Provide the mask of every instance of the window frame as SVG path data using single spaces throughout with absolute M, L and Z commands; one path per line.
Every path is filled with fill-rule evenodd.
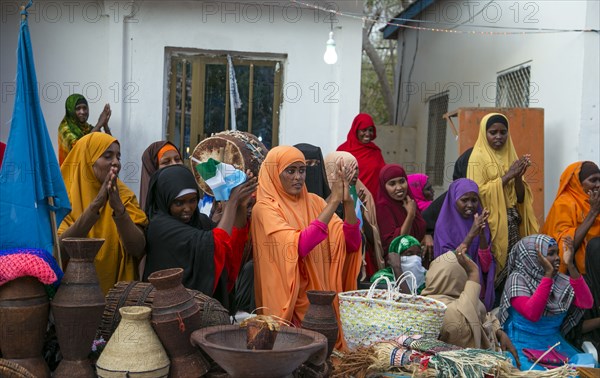
M 186 157 L 193 152 L 193 148 L 201 141 L 210 136 L 205 134 L 204 128 L 205 104 L 205 92 L 206 86 L 205 77 L 207 64 L 224 64 L 228 70 L 227 54 L 231 55 L 232 61 L 234 66 L 244 65 L 249 66 L 248 98 L 242 98 L 242 102 L 248 101 L 248 132 L 252 132 L 252 114 L 254 106 L 254 67 L 274 67 L 274 78 L 271 147 L 279 145 L 279 132 L 281 108 L 283 97 L 283 65 L 287 56 L 285 55 L 244 53 L 227 51 L 213 51 L 166 48 L 167 83 L 166 104 L 168 104 L 165 123 L 165 139 L 173 142 L 181 148 L 185 148 L 185 118 L 187 113 L 185 103 L 188 89 L 185 84 L 187 72 L 186 63 L 189 62 L 191 67 L 191 96 L 190 119 L 190 142 L 189 151 L 181 150 L 182 154 Z M 229 83 L 226 79 L 223 84 L 225 88 L 225 120 L 224 130 L 230 130 L 230 96 Z M 181 114 L 177 115 L 177 86 L 179 78 L 177 74 L 177 66 L 179 62 L 183 62 L 182 75 Z M 181 117 L 179 141 L 173 141 L 176 135 L 176 120 L 177 116 Z

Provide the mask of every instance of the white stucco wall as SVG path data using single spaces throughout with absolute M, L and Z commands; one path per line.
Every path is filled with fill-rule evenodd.
M 344 140 L 353 118 L 359 111 L 360 93 L 362 22 L 351 18 L 335 17 L 334 31 L 339 59 L 336 65 L 331 66 L 324 64 L 323 55 L 330 28 L 330 17 L 322 12 L 285 1 L 231 2 L 203 1 L 98 1 L 48 2 L 38 1 L 30 11 L 29 23 L 44 114 L 55 149 L 57 128 L 64 114 L 64 101 L 73 92 L 83 93 L 90 102 L 90 123 L 95 123 L 105 102 L 110 104 L 113 111 L 110 126 L 121 143 L 123 165 L 129 163 L 130 187 L 137 192 L 141 152 L 153 141 L 163 139 L 166 125 L 165 86 L 166 81 L 165 48 L 169 47 L 256 53 L 288 54 L 284 66 L 284 101 L 281 108 L 279 144 L 292 144 L 304 142 L 321 146 L 325 153 L 333 150 Z M 2 0 L 1 5 L 1 78 L 2 88 L 0 140 L 7 141 L 14 98 L 14 85 L 19 17 L 17 8 L 22 2 Z M 362 1 L 329 1 L 345 12 L 361 13 Z M 317 5 L 326 6 L 321 0 Z
M 427 141 L 427 97 L 449 89 L 449 111 L 460 107 L 495 106 L 496 77 L 498 72 L 526 62 L 531 64 L 531 107 L 545 108 L 545 208 L 547 213 L 555 196 L 561 171 L 572 162 L 578 160 L 600 161 L 599 72 L 600 37 L 598 33 L 577 32 L 510 35 L 459 34 L 405 29 L 399 33 L 399 58 L 404 52 L 401 89 L 409 84 L 418 89 L 410 98 L 406 118 L 401 117 L 404 100 L 400 100 L 398 124 L 418 125 L 417 156 L 424 166 Z M 423 13 L 422 19 L 440 23 L 439 27 L 447 28 L 454 24 L 465 22 L 465 25 L 490 25 L 504 27 L 548 28 L 557 29 L 599 29 L 600 17 L 598 1 L 493 1 L 488 8 L 469 21 L 470 16 L 480 11 L 489 2 L 441 0 L 435 3 Z M 447 127 L 446 164 L 452 166 L 458 155 L 454 135 Z M 418 33 L 418 43 L 413 72 L 409 79 L 410 72 Z M 483 30 L 479 27 L 467 28 L 463 26 L 456 30 Z M 419 26 L 435 27 L 424 23 Z M 402 52 L 402 41 L 406 45 Z

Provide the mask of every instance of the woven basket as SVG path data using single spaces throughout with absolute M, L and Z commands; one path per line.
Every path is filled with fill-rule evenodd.
M 117 283 L 111 288 L 106 296 L 106 304 L 99 329 L 99 333 L 107 342 L 117 327 L 121 319 L 119 308 L 126 306 L 144 306 L 151 307 L 154 299 L 155 289 L 150 283 L 137 281 L 122 281 Z M 219 325 L 226 325 L 230 324 L 230 319 L 228 310 L 223 307 L 219 301 L 200 292 L 195 290 L 187 289 L 189 293 L 193 296 L 201 311 L 202 320 L 201 325 L 205 327 Z
M 345 292 L 338 294 L 342 327 L 349 349 L 355 349 L 361 346 L 368 346 L 377 342 L 394 339 L 402 335 L 422 335 L 437 338 L 441 329 L 446 308 L 444 303 L 427 297 L 416 295 L 414 283 L 412 294 L 404 294 L 399 292 L 399 287 L 405 280 L 410 279 L 414 280 L 414 275 L 410 272 L 405 272 L 393 286 L 386 277 L 380 277 L 372 284 L 370 290 L 360 290 Z M 386 280 L 388 289 L 374 289 L 380 280 Z
M 35 376 L 23 367 L 16 363 L 6 359 L 0 358 L 0 377 L 5 378 L 35 378 Z

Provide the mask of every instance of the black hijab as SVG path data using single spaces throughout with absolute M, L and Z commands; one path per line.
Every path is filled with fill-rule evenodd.
M 312 166 L 306 166 L 306 179 L 305 181 L 308 192 L 316 194 L 322 198 L 327 199 L 331 193 L 326 174 L 322 152 L 320 148 L 309 144 L 301 143 L 294 146 L 304 154 L 305 159 L 317 160 L 319 164 Z
M 228 304 L 226 286 L 226 270 L 221 274 L 217 288 L 213 291 L 215 280 L 214 248 L 215 248 L 212 229 L 217 226 L 205 215 L 196 210 L 189 223 L 184 223 L 170 215 L 169 210 L 171 204 L 183 189 L 195 189 L 199 196 L 197 184 L 191 171 L 182 165 L 173 165 L 160 169 L 151 177 L 146 206 L 146 212 L 150 221 L 146 232 L 147 242 L 146 246 L 147 256 L 144 275 L 144 281 L 152 273 L 159 270 L 178 267 L 184 269 L 183 284 L 186 288 L 198 290 L 219 300 L 226 308 Z

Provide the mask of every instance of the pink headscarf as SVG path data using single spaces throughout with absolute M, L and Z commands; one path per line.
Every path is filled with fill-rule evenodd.
M 427 175 L 419 173 L 408 175 L 408 183 L 413 195 L 414 200 L 415 200 L 420 211 L 424 211 L 432 202 L 425 199 L 423 193 L 423 189 L 426 185 L 428 179 Z

